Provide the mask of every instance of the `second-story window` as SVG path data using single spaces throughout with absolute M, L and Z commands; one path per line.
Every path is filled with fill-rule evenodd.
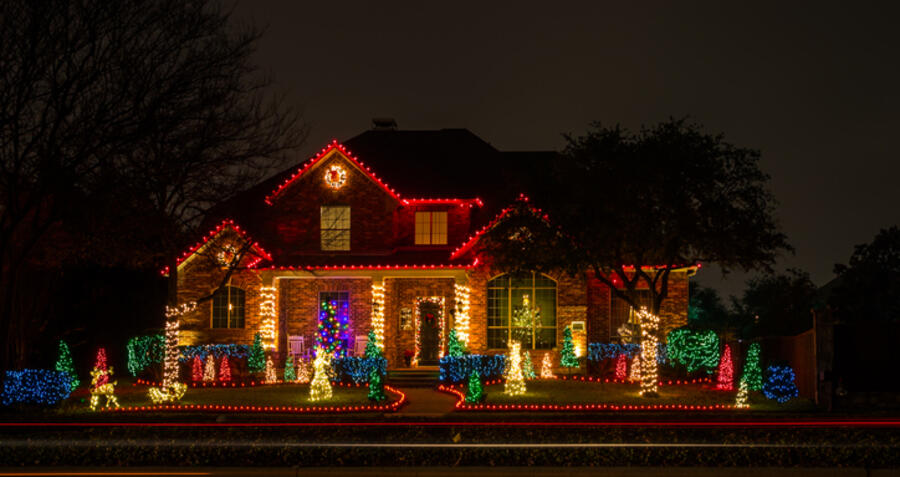
M 415 212 L 415 245 L 443 245 L 447 244 L 447 211 L 435 211 L 433 212 Z
M 321 249 L 324 251 L 345 251 L 350 250 L 350 206 L 321 206 Z

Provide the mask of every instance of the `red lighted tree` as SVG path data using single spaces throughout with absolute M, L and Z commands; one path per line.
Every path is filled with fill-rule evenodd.
M 733 376 L 733 365 L 730 346 L 726 344 L 722 356 L 720 360 L 720 364 L 718 369 L 717 388 L 721 390 L 725 390 L 730 391 L 734 389 Z
M 98 378 L 95 387 L 99 387 L 109 382 L 108 366 L 105 348 L 99 348 L 98 351 L 95 362 L 94 369 L 103 372 Z
M 232 379 L 231 374 L 231 370 L 228 355 L 224 354 L 220 362 L 219 377 L 220 382 L 231 382 Z
M 615 379 L 620 380 L 625 380 L 627 376 L 627 359 L 625 353 L 618 355 L 616 362 L 615 375 Z
M 192 364 L 192 381 L 197 382 L 202 381 L 203 377 L 203 364 L 201 359 L 199 355 L 193 357 Z

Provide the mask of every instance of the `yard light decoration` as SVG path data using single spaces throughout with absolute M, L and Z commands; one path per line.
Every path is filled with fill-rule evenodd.
M 474 404 L 482 402 L 484 400 L 485 396 L 480 376 L 477 369 L 473 369 L 469 376 L 466 390 L 465 401 L 467 403 Z
M 372 366 L 368 376 L 368 399 L 375 402 L 381 402 L 387 399 L 384 390 L 383 376 L 377 366 Z
M 646 397 L 654 397 L 658 396 L 658 363 L 657 359 L 658 345 L 658 341 L 657 334 L 659 326 L 659 316 L 651 313 L 645 307 L 641 307 L 638 313 L 641 331 L 641 388 L 640 395 Z
M 294 359 L 292 355 L 288 355 L 285 361 L 283 376 L 284 383 L 288 383 L 296 381 L 296 376 L 294 364 Z
M 505 377 L 504 393 L 510 396 L 517 396 L 526 393 L 526 387 L 522 370 L 521 355 L 521 344 L 517 341 L 511 341 L 507 357 L 507 367 Z
M 189 302 L 176 307 L 166 307 L 165 346 L 165 352 L 162 387 L 151 387 L 148 392 L 150 398 L 155 404 L 178 401 L 182 398 L 187 388 L 185 384 L 179 381 L 180 377 L 178 340 L 180 329 L 180 320 L 182 316 L 195 310 L 197 306 L 196 302 Z
M 641 373 L 640 354 L 635 354 L 631 362 L 629 375 L 628 377 L 629 381 L 635 382 L 639 382 L 641 379 Z
M 449 356 L 454 357 L 460 357 L 464 355 L 465 351 L 458 337 L 458 333 L 455 328 L 450 330 L 448 341 L 448 348 Z
M 316 345 L 317 349 L 322 349 L 336 358 L 342 357 L 346 356 L 345 344 L 347 340 L 349 325 L 349 302 L 343 302 L 339 303 L 337 300 L 323 300 L 320 304 L 320 309 L 316 341 Z
M 710 371 L 717 367 L 719 363 L 719 337 L 713 330 L 696 330 L 688 328 L 679 328 L 670 332 L 667 336 L 667 345 L 668 356 L 671 362 L 685 365 L 689 374 L 704 368 Z
M 317 348 L 313 365 L 314 367 L 314 376 L 310 386 L 309 400 L 315 402 L 325 400 L 330 400 L 332 397 L 332 387 L 328 377 L 328 368 L 330 367 L 331 355 L 322 348 Z
M 220 382 L 232 382 L 231 369 L 229 359 L 227 354 L 223 354 L 222 358 L 220 362 L 219 371 L 219 376 L 218 378 Z
M 268 357 L 266 361 L 265 376 L 265 382 L 268 384 L 273 384 L 277 382 L 277 378 L 275 369 L 273 361 L 271 357 Z
M 743 379 L 741 379 L 739 385 L 739 389 L 736 397 L 735 406 L 736 409 L 742 409 L 749 408 L 748 399 L 748 386 L 747 382 Z
M 455 303 L 454 326 L 458 338 L 464 346 L 468 344 L 469 340 L 470 320 L 470 288 L 465 285 L 455 284 Z
M 205 364 L 202 379 L 203 382 L 211 382 L 215 381 L 216 377 L 216 365 L 214 357 L 210 354 L 208 354 L 205 360 Z
M 199 382 L 203 380 L 203 372 L 204 374 L 203 361 L 198 354 L 192 360 L 192 382 Z
M 749 391 L 761 391 L 763 387 L 763 379 L 760 361 L 760 343 L 752 343 L 749 347 L 745 360 L 741 380 L 746 381 Z
M 382 353 L 383 346 L 376 333 L 375 330 L 371 330 L 367 336 L 367 342 L 364 353 L 365 358 L 375 359 L 383 357 L 383 351 Z
M 717 384 L 716 388 L 720 390 L 731 391 L 734 389 L 733 376 L 733 365 L 730 346 L 726 344 L 720 360 L 720 364 L 718 369 Z
M 556 378 L 552 370 L 553 366 L 552 359 L 550 352 L 545 352 L 542 359 L 541 373 L 540 376 L 543 379 L 551 379 Z
M 371 324 L 375 339 L 379 347 L 383 348 L 385 320 L 384 315 L 385 302 L 384 285 L 382 284 L 377 285 L 373 284 L 372 288 L 373 304 Z M 372 340 L 370 337 L 370 343 Z
M 615 379 L 617 380 L 624 381 L 627 377 L 627 356 L 623 353 L 618 355 L 616 359 L 615 374 Z
M 92 411 L 96 411 L 99 405 L 101 396 L 106 398 L 105 407 L 119 407 L 118 401 L 114 393 L 115 389 L 116 381 L 110 381 L 110 377 L 113 373 L 113 368 L 107 366 L 105 348 L 99 348 L 95 365 L 91 372 L 92 380 L 90 390 L 91 394 L 90 407 Z
M 767 370 L 767 379 L 763 387 L 763 393 L 768 399 L 775 400 L 780 403 L 784 403 L 798 396 L 799 392 L 795 382 L 795 374 L 791 367 L 782 365 L 777 365 L 773 366 L 769 366 Z
M 247 366 L 251 372 L 262 372 L 265 368 L 265 353 L 262 344 L 262 338 L 261 333 L 255 333 L 253 344 L 251 345 L 249 354 L 247 360 Z
M 296 380 L 298 383 L 305 384 L 310 382 L 309 368 L 309 364 L 304 358 L 300 358 L 297 363 Z
M 535 379 L 537 376 L 535 372 L 533 364 L 528 350 L 525 350 L 521 353 L 523 354 L 522 363 L 522 368 L 525 379 Z
M 334 190 L 340 189 L 345 183 L 347 179 L 347 173 L 345 169 L 338 164 L 334 164 L 325 171 L 324 180 L 328 187 Z
M 60 339 L 58 350 L 58 357 L 55 366 L 56 371 L 64 372 L 69 374 L 70 390 L 76 389 L 80 382 L 74 366 L 70 350 L 66 342 Z
M 276 348 L 277 336 L 277 331 L 276 324 L 277 320 L 276 297 L 277 287 L 273 286 L 261 286 L 259 290 L 260 302 L 260 317 L 261 321 L 259 331 L 261 337 L 264 341 L 263 346 L 266 349 L 273 350 Z
M 575 354 L 571 328 L 567 326 L 564 331 L 564 340 L 562 349 L 560 352 L 560 365 L 567 368 L 579 368 L 579 361 Z

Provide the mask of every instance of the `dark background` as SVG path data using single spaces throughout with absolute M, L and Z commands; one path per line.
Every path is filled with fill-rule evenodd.
M 297 163 L 333 138 L 344 140 L 370 127 L 372 116 L 395 117 L 401 129 L 468 128 L 502 150 L 543 150 L 563 147 L 562 132 L 582 134 L 592 119 L 633 128 L 686 114 L 737 145 L 761 149 L 763 169 L 772 176 L 772 188 L 780 202 L 779 217 L 797 253 L 778 266 L 807 269 L 818 286 L 831 279 L 834 262 L 846 262 L 855 244 L 869 242 L 879 229 L 898 223 L 900 192 L 894 183 L 900 170 L 892 144 L 898 125 L 900 66 L 897 58 L 899 5 L 895 3 L 751 2 L 331 2 L 244 2 L 236 7 L 235 18 L 269 27 L 257 54 L 258 63 L 273 74 L 286 99 L 302 108 L 313 129 Z M 727 294 L 739 294 L 748 275 L 732 274 L 725 281 L 712 265 L 697 278 Z

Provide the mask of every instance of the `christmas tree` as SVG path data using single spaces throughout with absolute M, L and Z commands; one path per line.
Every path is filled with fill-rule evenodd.
M 247 360 L 247 366 L 251 372 L 260 372 L 264 370 L 266 365 L 265 354 L 262 345 L 262 338 L 260 333 L 256 333 Z
M 68 346 L 65 341 L 61 340 L 59 341 L 58 358 L 55 367 L 56 371 L 65 372 L 69 374 L 70 388 L 72 391 L 81 383 L 75 370 L 71 354 Z
M 382 351 L 377 342 L 377 337 L 374 330 L 371 330 L 368 334 L 368 338 L 365 350 L 365 358 L 378 358 L 383 356 Z
M 271 357 L 268 357 L 266 361 L 265 374 L 265 382 L 268 384 L 272 384 L 277 382 L 277 378 L 276 373 L 273 362 Z
M 543 379 L 550 379 L 555 378 L 552 368 L 553 368 L 552 360 L 550 352 L 545 352 L 542 361 L 541 375 L 539 376 Z
M 202 360 L 199 355 L 195 355 L 192 361 L 192 381 L 198 382 L 202 381 L 203 377 L 203 365 Z
M 379 402 L 384 401 L 386 398 L 384 391 L 383 379 L 379 369 L 374 365 L 369 372 L 368 395 L 368 399 L 372 401 Z
M 314 376 L 310 386 L 310 394 L 309 399 L 314 402 L 325 400 L 330 400 L 332 396 L 332 387 L 328 377 L 328 370 L 330 363 L 330 355 L 322 348 L 317 348 L 316 352 L 316 356 L 313 364 L 314 368 Z
M 763 394 L 769 399 L 773 399 L 780 403 L 784 403 L 798 396 L 798 389 L 795 383 L 795 374 L 790 366 L 770 366 L 767 370 L 768 379 L 763 387 Z
M 108 368 L 105 348 L 99 348 L 95 361 L 94 370 L 99 371 L 98 378 L 92 380 L 92 389 L 99 386 L 102 386 L 108 382 Z
M 743 374 L 741 379 L 747 382 L 748 389 L 751 391 L 760 391 L 763 387 L 763 381 L 760 360 L 760 347 L 759 343 L 752 343 L 748 350 L 743 369 Z
M 624 381 L 627 376 L 627 356 L 623 353 L 619 354 L 616 360 L 615 379 Z
M 566 326 L 564 333 L 564 338 L 563 347 L 560 353 L 560 365 L 567 368 L 579 368 L 579 362 L 574 351 L 574 345 L 572 339 L 572 332 L 570 328 Z
M 641 381 L 641 369 L 640 358 L 639 354 L 635 354 L 631 364 L 629 377 L 627 378 L 631 381 Z
M 515 341 L 511 341 L 509 351 L 507 355 L 507 367 L 505 375 L 505 382 L 504 393 L 510 396 L 516 396 L 526 393 L 526 387 L 522 370 L 521 359 L 521 346 L 519 342 Z
M 223 354 L 223 356 L 220 362 L 219 373 L 219 381 L 224 382 L 232 382 L 231 369 L 229 359 L 227 354 Z
M 449 355 L 452 357 L 460 357 L 465 354 L 465 350 L 463 346 L 458 337 L 456 329 L 451 329 L 448 340 Z
M 339 307 L 338 302 L 334 300 L 330 301 L 322 301 L 320 304 L 320 312 L 316 342 L 316 348 L 324 348 L 327 353 L 331 354 L 335 357 L 342 357 L 346 355 L 344 344 L 348 327 L 348 304 L 344 303 Z
M 296 381 L 299 383 L 305 384 L 310 382 L 309 369 L 309 364 L 304 358 L 300 358 L 297 363 L 297 374 Z
M 734 389 L 733 382 L 733 365 L 730 346 L 726 344 L 719 363 L 717 382 L 717 389 L 731 391 Z
M 215 360 L 211 354 L 207 354 L 205 361 L 204 371 L 203 373 L 202 380 L 205 382 L 210 382 L 215 381 L 216 377 Z
M 288 383 L 292 382 L 296 380 L 296 376 L 294 366 L 294 360 L 292 356 L 288 355 L 285 361 L 285 364 L 283 376 L 284 382 Z
M 739 389 L 738 393 L 736 397 L 735 408 L 740 409 L 747 408 L 749 407 L 748 400 L 748 386 L 745 380 L 741 379 L 739 385 Z
M 523 362 L 522 366 L 525 379 L 534 379 L 537 377 L 530 356 L 530 354 L 527 350 L 523 352 Z
M 473 369 L 469 376 L 466 394 L 465 398 L 465 402 L 473 404 L 482 402 L 485 396 L 480 376 L 477 369 Z

